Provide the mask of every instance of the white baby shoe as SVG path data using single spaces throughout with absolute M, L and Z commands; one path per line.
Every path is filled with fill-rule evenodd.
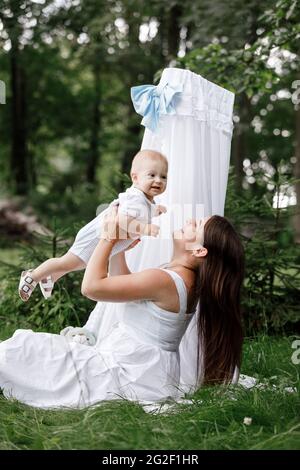
M 54 287 L 54 283 L 52 279 L 51 274 L 44 279 L 42 279 L 39 283 L 40 288 L 44 298 L 47 299 L 48 299 L 51 297 L 53 288 Z
M 92 333 L 86 329 L 81 327 L 75 327 L 69 326 L 60 331 L 60 335 L 65 336 L 68 341 L 75 342 L 81 344 L 93 346 L 96 344 L 96 338 L 93 333 Z

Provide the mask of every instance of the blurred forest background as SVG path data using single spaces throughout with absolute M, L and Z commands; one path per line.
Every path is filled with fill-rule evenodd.
M 140 146 L 144 129 L 131 103 L 130 86 L 157 82 L 162 69 L 168 66 L 187 68 L 235 93 L 234 122 L 230 173 L 225 214 L 238 229 L 245 244 L 247 265 L 243 294 L 246 333 L 296 332 L 299 328 L 300 186 L 300 4 L 295 0 L 264 1 L 254 0 L 187 0 L 183 2 L 175 0 L 0 0 L 0 275 L 0 318 L 4 337 L 20 324 L 56 332 L 68 324 L 80 324 L 85 320 L 93 304 L 80 296 L 80 274 L 72 274 L 58 284 L 51 302 L 46 302 L 35 292 L 34 301 L 24 305 L 19 299 L 16 290 L 21 268 L 33 266 L 47 256 L 63 253 L 79 228 L 94 217 L 98 204 L 108 201 L 129 184 L 128 173 L 132 157 Z

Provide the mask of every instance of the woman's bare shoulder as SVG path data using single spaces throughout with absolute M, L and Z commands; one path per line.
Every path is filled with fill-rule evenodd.
M 171 276 L 162 269 L 158 268 L 150 268 L 143 270 L 136 273 L 134 274 L 141 276 L 143 276 L 146 280 L 146 278 L 153 282 L 153 284 L 169 285 L 174 283 L 173 282 Z

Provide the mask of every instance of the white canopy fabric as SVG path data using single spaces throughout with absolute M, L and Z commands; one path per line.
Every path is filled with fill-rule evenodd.
M 163 72 L 159 85 L 151 88 L 154 95 L 156 110 L 159 116 L 157 129 L 151 130 L 146 127 L 141 147 L 143 149 L 151 149 L 159 151 L 167 157 L 169 164 L 168 182 L 166 191 L 155 200 L 167 207 L 167 213 L 153 220 L 160 228 L 160 238 L 145 237 L 138 246 L 126 253 L 127 262 L 131 271 L 138 271 L 151 267 L 157 267 L 169 261 L 172 255 L 173 245 L 171 232 L 182 226 L 189 217 L 199 218 L 215 214 L 223 215 L 227 185 L 233 124 L 232 119 L 234 97 L 233 93 L 188 70 L 167 67 Z M 195 314 L 180 344 L 181 382 L 179 386 L 183 392 L 192 391 L 196 385 L 197 335 L 197 319 Z M 98 302 L 91 314 L 85 327 L 96 335 L 98 341 L 105 337 L 115 323 L 122 320 L 122 304 Z M 166 93 L 170 93 L 171 88 L 183 91 L 174 93 L 171 112 L 161 105 Z M 239 377 L 237 369 L 233 382 Z

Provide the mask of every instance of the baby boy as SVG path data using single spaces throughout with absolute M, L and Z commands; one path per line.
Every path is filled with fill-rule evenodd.
M 45 298 L 50 298 L 56 281 L 67 273 L 85 268 L 101 236 L 106 215 L 112 205 L 118 205 L 118 211 L 121 226 L 134 227 L 134 234 L 131 239 L 125 239 L 118 242 L 112 250 L 112 256 L 126 249 L 132 242 L 132 238 L 138 238 L 145 235 L 152 236 L 158 236 L 159 227 L 151 223 L 152 218 L 166 212 L 166 208 L 155 203 L 154 197 L 163 193 L 166 189 L 168 168 L 168 161 L 161 153 L 151 150 L 142 150 L 137 153 L 132 162 L 130 175 L 133 183 L 124 193 L 120 193 L 117 199 L 111 202 L 110 206 L 96 217 L 79 231 L 72 246 L 66 254 L 60 257 L 48 259 L 35 269 L 26 270 L 22 272 L 19 284 L 19 295 L 23 301 L 27 301 L 38 283 Z

